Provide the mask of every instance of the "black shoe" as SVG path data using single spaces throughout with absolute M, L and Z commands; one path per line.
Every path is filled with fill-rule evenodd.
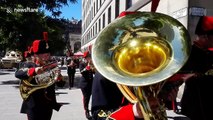
M 56 109 L 54 110 L 59 111 L 62 105 L 61 103 L 55 103 L 53 107 L 53 109 Z
M 92 119 L 92 117 L 89 112 L 90 111 L 86 111 L 85 114 L 87 119 L 90 120 Z

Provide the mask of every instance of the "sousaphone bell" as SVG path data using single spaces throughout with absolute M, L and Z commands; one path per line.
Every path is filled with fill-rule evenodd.
M 136 13 L 127 15 L 123 17 L 119 18 L 115 20 L 102 30 L 95 41 L 92 48 L 92 57 L 93 63 L 96 69 L 105 77 L 111 81 L 116 83 L 121 91 L 128 100 L 133 103 L 140 102 L 142 112 L 145 120 L 166 120 L 165 109 L 161 102 L 159 102 L 159 112 L 153 112 L 149 104 L 148 97 L 152 97 L 157 98 L 159 92 L 163 85 L 166 80 L 179 71 L 186 62 L 189 56 L 191 49 L 191 42 L 189 34 L 185 27 L 177 20 L 167 15 L 161 13 L 143 12 L 136 12 Z

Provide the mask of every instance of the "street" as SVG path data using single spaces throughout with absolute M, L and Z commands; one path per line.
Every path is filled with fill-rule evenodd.
M 3 70 L 5 71 L 0 70 L 0 101 L 1 99 L 0 106 L 0 120 L 27 120 L 27 118 L 25 114 L 21 114 L 20 112 L 20 108 L 22 103 L 22 99 L 18 88 L 19 84 L 19 80 L 14 76 L 14 70 Z M 54 111 L 52 118 L 52 120 L 87 120 L 84 114 L 84 111 L 82 99 L 82 94 L 80 90 L 77 86 L 78 86 L 78 82 L 80 75 L 78 71 L 76 74 L 76 81 L 73 89 L 69 90 L 66 85 L 63 89 L 60 88 L 56 89 L 56 93 L 58 102 L 63 104 L 59 112 Z M 66 79 L 67 74 L 66 73 L 66 69 L 62 69 L 62 74 Z
M 18 87 L 19 85 L 19 81 L 14 75 L 15 70 L 0 70 L 0 101 L 1 99 L 0 106 L 0 120 L 27 120 L 27 118 L 25 114 L 20 114 L 20 109 L 22 101 Z M 67 84 L 66 84 L 64 88 L 57 88 L 56 90 L 56 94 L 57 100 L 58 102 L 63 104 L 59 112 L 54 111 L 53 113 L 52 120 L 87 120 L 84 114 L 83 104 L 82 99 L 82 94 L 79 88 L 78 87 L 78 83 L 80 75 L 79 70 L 77 70 L 76 75 L 74 86 L 75 87 L 70 90 L 69 91 Z M 173 116 L 179 116 L 171 111 L 167 111 L 167 115 L 173 118 L 168 120 L 172 120 L 176 118 Z M 64 67 L 62 70 L 62 74 L 66 80 L 67 75 L 66 70 Z M 183 90 L 183 86 L 180 87 L 180 92 L 177 99 L 180 100 Z M 182 119 L 184 118 L 182 117 L 178 117 Z M 90 104 L 91 106 L 91 101 Z

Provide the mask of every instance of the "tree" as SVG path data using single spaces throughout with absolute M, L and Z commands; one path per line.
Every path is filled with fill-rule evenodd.
M 68 2 L 75 3 L 78 1 L 74 0 L 42 0 L 32 1 L 34 2 L 27 0 L 5 0 L 0 2 L 0 47 L 1 45 L 0 51 L 5 51 L 8 49 L 17 49 L 23 52 L 23 51 L 27 50 L 27 46 L 31 45 L 33 40 L 42 38 L 42 32 L 47 31 L 49 35 L 49 41 L 52 46 L 54 46 L 53 52 L 59 51 L 63 51 L 63 46 L 65 46 L 65 43 L 62 37 L 64 33 L 65 27 L 66 22 L 69 22 L 66 20 L 57 18 L 60 14 L 61 13 L 60 8 L 64 5 L 68 5 Z M 37 8 L 41 8 L 42 7 L 51 12 L 54 17 L 54 18 L 47 16 L 45 16 L 43 11 Z M 18 12 L 16 11 L 20 9 L 29 10 L 26 12 Z M 38 10 L 36 11 L 31 11 L 33 10 Z
M 1 0 L 0 3 L 1 7 L 2 7 L 6 8 L 5 7 L 13 9 L 18 7 L 16 6 L 22 6 L 24 8 L 28 8 L 26 7 L 33 8 L 39 8 L 43 7 L 47 10 L 51 12 L 53 16 L 57 17 L 58 16 L 61 14 L 60 8 L 65 5 L 68 5 L 69 2 L 73 3 L 73 4 L 77 2 L 77 0 L 33 0 L 35 1 L 27 0 Z

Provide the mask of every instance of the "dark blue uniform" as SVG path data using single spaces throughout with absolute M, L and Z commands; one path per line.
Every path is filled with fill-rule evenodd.
M 69 83 L 69 88 L 70 90 L 72 86 L 73 87 L 74 86 L 74 82 L 76 70 L 76 64 L 74 60 L 71 59 L 73 58 L 68 58 L 67 61 L 67 71 Z
M 81 62 L 79 66 L 80 71 L 82 76 L 81 75 L 80 81 L 79 88 L 80 86 L 83 96 L 83 103 L 85 111 L 85 113 L 87 118 L 90 118 L 89 109 L 88 107 L 91 95 L 92 89 L 93 78 L 94 72 L 92 69 L 88 70 L 86 69 L 87 63 Z
M 55 91 L 55 86 L 54 84 L 46 88 L 37 90 L 30 94 L 30 95 L 25 101 L 24 99 L 22 105 L 21 109 L 21 113 L 23 113 L 27 114 L 28 118 L 28 120 L 50 120 L 52 115 L 53 109 L 57 110 L 58 111 L 60 109 L 61 105 L 56 102 Z M 38 66 L 34 63 L 29 62 L 26 62 L 22 63 L 20 70 L 19 68 L 15 73 L 15 76 L 21 80 L 25 80 L 28 79 L 33 76 L 36 75 L 34 69 L 34 68 Z M 32 84 L 36 84 L 34 77 L 30 82 Z
M 93 119 L 96 120 L 105 120 L 107 116 L 104 116 L 104 113 L 103 116 L 101 117 L 97 115 L 102 113 L 103 110 L 105 113 L 112 112 L 113 112 L 122 106 L 127 104 L 128 102 L 124 97 L 120 90 L 118 88 L 116 84 L 108 80 L 104 77 L 98 72 L 96 70 L 95 76 L 93 81 L 92 98 L 92 111 Z
M 195 43 L 192 48 L 192 52 L 188 61 L 184 67 L 182 71 L 188 72 L 195 73 L 198 75 L 196 76 L 191 78 L 185 82 L 185 88 L 181 102 L 182 112 L 182 114 L 186 115 L 188 117 L 192 120 L 208 120 L 212 119 L 212 114 L 211 110 L 213 107 L 213 97 L 211 96 L 212 92 L 213 74 L 213 51 L 205 50 L 200 49 Z

